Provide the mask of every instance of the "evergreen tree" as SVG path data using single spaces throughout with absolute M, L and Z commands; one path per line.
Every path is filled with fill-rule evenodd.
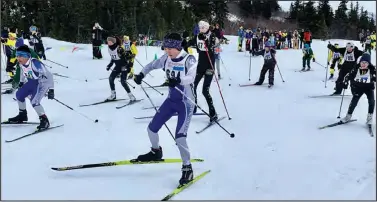
M 332 23 L 334 15 L 331 6 L 329 4 L 329 0 L 324 0 L 326 1 L 320 1 L 318 2 L 318 6 L 317 11 L 318 9 L 318 14 L 319 16 L 323 15 L 325 19 L 327 27 L 329 27 Z

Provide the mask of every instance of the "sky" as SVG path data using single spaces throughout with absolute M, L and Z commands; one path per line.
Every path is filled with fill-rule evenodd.
M 369 12 L 374 14 L 375 17 L 376 15 L 376 1 L 359 1 L 360 8 L 362 5 L 366 11 L 367 10 Z M 290 6 L 291 2 L 295 2 L 293 1 L 279 1 L 279 5 L 281 6 L 282 10 L 289 11 Z M 332 6 L 333 10 L 336 10 L 340 2 L 341 1 L 330 1 L 330 5 Z M 352 1 L 349 1 L 347 5 L 349 9 L 350 3 Z M 356 2 L 355 0 L 354 3 Z

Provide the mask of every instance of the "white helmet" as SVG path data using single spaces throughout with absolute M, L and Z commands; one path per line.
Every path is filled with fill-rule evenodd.
M 200 29 L 204 31 L 204 32 L 208 31 L 209 27 L 210 26 L 208 22 L 201 20 L 201 22 L 200 20 L 198 24 L 199 28 Z

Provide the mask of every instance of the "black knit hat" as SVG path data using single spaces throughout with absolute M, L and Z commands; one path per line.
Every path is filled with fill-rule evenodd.
M 31 54 L 31 52 L 28 46 L 26 45 L 21 45 L 23 46 L 19 46 L 16 51 L 19 52 L 26 52 L 30 54 Z

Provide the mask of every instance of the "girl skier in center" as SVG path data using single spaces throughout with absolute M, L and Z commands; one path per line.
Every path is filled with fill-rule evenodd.
M 164 38 L 163 46 L 167 53 L 145 66 L 139 74 L 134 77 L 134 82 L 140 85 L 144 76 L 148 74 L 151 70 L 165 68 L 165 71 L 169 86 L 169 94 L 167 98 L 163 103 L 148 126 L 148 134 L 152 147 L 150 152 L 146 154 L 137 156 L 136 161 L 158 161 L 162 159 L 163 154 L 162 149 L 159 143 L 159 139 L 158 132 L 165 123 L 176 113 L 178 114 L 178 120 L 175 135 L 175 140 L 179 150 L 183 162 L 182 171 L 182 176 L 179 182 L 180 185 L 184 185 L 193 180 L 193 171 L 190 160 L 190 154 L 186 140 L 187 136 L 187 133 L 195 105 L 191 102 L 194 98 L 193 84 L 196 76 L 197 62 L 194 56 L 189 54 L 182 49 L 182 39 L 179 33 L 172 33 Z M 180 90 L 179 92 L 176 88 Z
M 254 50 L 252 50 L 252 55 L 255 56 L 263 56 L 264 58 L 264 63 L 260 74 L 259 81 L 254 84 L 255 85 L 262 85 L 264 81 L 265 77 L 265 75 L 269 70 L 269 83 L 268 87 L 271 88 L 274 84 L 274 71 L 276 63 L 276 59 L 275 57 L 276 51 L 271 47 L 273 46 L 268 40 L 265 44 L 265 49 L 257 52 L 254 52 Z

